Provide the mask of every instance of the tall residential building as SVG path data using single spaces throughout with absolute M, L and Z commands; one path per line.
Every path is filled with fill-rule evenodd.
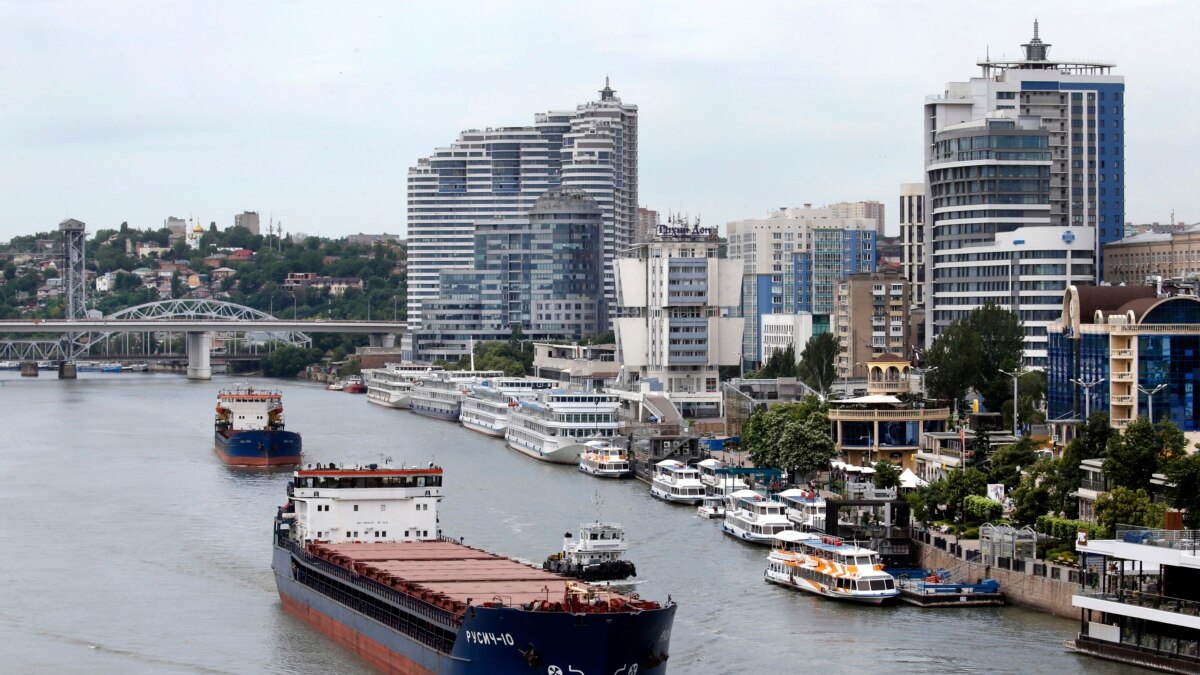
M 812 313 L 816 324 L 822 324 L 833 311 L 837 296 L 837 286 L 847 274 L 874 271 L 876 262 L 876 222 L 870 219 L 836 217 L 829 208 L 814 209 L 807 205 L 803 208 L 785 208 L 770 212 L 766 218 L 728 222 L 728 257 L 741 260 L 743 268 L 742 314 L 745 320 L 743 359 L 748 367 L 754 367 L 765 359 L 761 351 L 761 317 L 770 314 Z
M 907 316 L 911 303 L 910 286 L 904 278 L 894 273 L 875 272 L 848 275 L 839 285 L 838 301 L 833 323 L 834 333 L 842 347 L 837 362 L 837 376 L 843 378 L 857 378 L 865 375 L 868 362 L 881 357 L 894 356 L 906 361 L 911 351 L 910 328 Z
M 592 196 L 602 211 L 605 261 L 613 261 L 619 252 L 633 243 L 637 220 L 638 196 L 638 143 L 637 106 L 623 103 L 607 82 L 598 100 L 577 106 L 575 110 L 535 114 L 533 125 L 465 130 L 449 147 L 437 148 L 430 157 L 422 158 L 408 171 L 408 322 L 417 327 L 423 322 L 422 302 L 437 297 L 439 273 L 447 269 L 470 269 L 474 252 L 474 228 L 476 221 L 523 217 L 543 193 L 554 187 L 577 188 Z M 610 307 L 616 304 L 611 264 L 605 263 L 604 298 Z
M 578 340 L 602 332 L 606 324 L 603 297 L 603 214 L 598 204 L 586 193 L 579 189 L 553 188 L 542 195 L 525 218 L 485 220 L 475 224 L 473 270 L 444 270 L 439 278 L 440 295 L 425 301 L 426 320 L 411 332 L 412 348 L 403 347 L 406 358 L 454 361 L 470 352 L 472 342 L 510 339 L 514 325 L 520 325 L 525 340 Z
M 1111 74 L 1113 63 L 1049 60 L 1049 45 L 1040 40 L 1036 21 L 1032 40 L 1024 45 L 1025 59 L 1014 61 L 982 60 L 982 77 L 947 84 L 945 93 L 925 99 L 926 232 L 926 340 L 931 341 L 952 322 L 988 301 L 1016 311 L 1026 327 L 1025 365 L 1038 368 L 1046 366 L 1046 326 L 1057 318 L 1056 299 L 1069 285 L 1101 281 L 1101 245 L 1123 237 L 1123 78 Z
M 924 307 L 924 281 L 926 273 L 925 254 L 925 183 L 905 183 L 900 185 L 899 222 L 902 251 L 901 258 L 901 273 L 910 285 L 913 306 Z
M 250 231 L 254 235 L 260 234 L 260 225 L 259 214 L 255 212 L 246 211 L 234 216 L 234 227 L 243 227 Z
M 637 213 L 637 230 L 635 243 L 643 243 L 653 241 L 657 234 L 657 228 L 660 223 L 658 211 L 645 208 L 638 208 Z
M 834 217 L 843 218 L 864 218 L 874 220 L 876 224 L 876 237 L 883 237 L 885 233 L 885 207 L 883 203 L 876 201 L 860 201 L 858 202 L 838 202 L 825 207 L 833 213 Z
M 617 290 L 621 316 L 615 322 L 619 361 L 623 367 L 624 385 L 641 388 L 643 382 L 653 391 L 664 393 L 685 418 L 709 418 L 721 416 L 723 400 L 719 381 L 718 366 L 737 365 L 742 347 L 743 321 L 736 316 L 742 280 L 741 262 L 719 257 L 720 245 L 714 228 L 702 234 L 665 235 L 657 241 L 636 245 L 618 260 Z

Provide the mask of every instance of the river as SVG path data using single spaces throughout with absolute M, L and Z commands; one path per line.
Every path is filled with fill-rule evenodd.
M 219 376 L 209 383 L 187 382 L 181 375 L 81 373 L 76 381 L 58 381 L 51 372 L 34 379 L 3 371 L 0 375 L 0 417 L 7 440 L 0 443 L 0 582 L 0 666 L 5 672 L 366 673 L 369 667 L 281 609 L 270 568 L 272 518 L 285 497 L 286 471 L 239 470 L 223 466 L 212 450 L 212 420 L 217 390 L 235 380 Z M 844 605 L 763 583 L 766 550 L 733 541 L 692 509 L 652 500 L 644 483 L 601 481 L 565 467 L 538 463 L 457 425 L 369 405 L 364 397 L 328 391 L 309 383 L 251 380 L 255 385 L 282 386 L 288 428 L 302 433 L 308 461 L 439 463 L 447 473 L 441 519 L 444 532 L 491 551 L 538 562 L 561 546 L 562 534 L 595 517 L 597 493 L 603 518 L 623 523 L 632 542 L 629 556 L 638 566 L 641 596 L 679 602 L 671 645 L 670 673 L 832 672 L 947 673 L 1127 673 L 1130 668 L 1070 654 L 1062 646 L 1077 624 L 1017 607 L 927 610 L 906 606 L 875 608 Z

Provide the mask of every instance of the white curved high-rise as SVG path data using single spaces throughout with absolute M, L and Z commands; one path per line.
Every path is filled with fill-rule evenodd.
M 612 265 L 617 253 L 634 242 L 638 205 L 637 106 L 623 103 L 606 81 L 598 100 L 576 106 L 576 110 L 536 113 L 533 125 L 466 130 L 449 147 L 437 148 L 430 157 L 421 158 L 408 172 L 408 321 L 413 327 L 421 325 L 421 303 L 438 295 L 438 274 L 443 270 L 472 268 L 475 221 L 525 217 L 541 194 L 554 187 L 577 188 L 589 194 L 603 211 L 605 270 L 604 289 L 608 307 L 615 307 Z

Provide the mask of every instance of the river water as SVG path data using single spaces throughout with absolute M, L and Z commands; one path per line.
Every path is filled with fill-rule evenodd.
M 81 373 L 77 381 L 59 381 L 48 372 L 35 379 L 4 371 L 0 376 L 0 585 L 0 670 L 11 673 L 190 672 L 366 673 L 369 667 L 281 609 L 270 568 L 272 518 L 285 497 L 286 471 L 238 470 L 223 466 L 212 450 L 212 420 L 217 390 L 235 381 L 221 376 L 208 383 L 188 382 L 179 375 Z M 364 397 L 326 391 L 313 384 L 285 382 L 282 386 L 289 429 L 302 433 L 308 461 L 438 463 L 447 470 L 441 517 L 444 532 L 495 552 L 538 562 L 561 546 L 562 534 L 595 517 L 597 493 L 603 518 L 625 524 L 642 596 L 679 602 L 671 646 L 671 673 L 846 672 L 937 673 L 1118 673 L 1131 669 L 1071 654 L 1062 649 L 1075 623 L 1015 607 L 929 610 L 906 606 L 878 608 L 844 605 L 769 585 L 762 580 L 766 550 L 733 541 L 688 508 L 652 500 L 645 484 L 636 481 L 610 482 L 585 476 L 568 467 L 543 465 L 456 425 L 370 405 Z M 280 386 L 278 381 L 251 380 L 262 386 Z

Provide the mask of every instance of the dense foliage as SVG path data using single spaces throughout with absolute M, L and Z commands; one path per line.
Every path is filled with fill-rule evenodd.
M 875 472 L 873 475 L 873 483 L 876 488 L 881 489 L 889 489 L 899 487 L 902 470 L 899 465 L 888 461 L 877 461 L 873 466 Z
M 840 350 L 840 346 L 836 337 L 831 333 L 824 333 L 814 336 L 808 340 L 802 353 L 796 372 L 797 377 L 812 389 L 822 395 L 826 394 L 830 389 L 836 376 L 835 365 L 835 360 Z
M 1154 502 L 1150 494 L 1144 489 L 1133 490 L 1123 487 L 1116 487 L 1105 493 L 1100 494 L 1095 502 L 1096 522 L 1108 532 L 1115 533 L 1118 525 L 1128 525 L 1155 528 L 1162 528 L 1166 509 L 1164 504 Z
M 295 377 L 304 371 L 308 366 L 318 363 L 324 355 L 320 349 L 298 347 L 290 345 L 282 345 L 270 352 L 262 359 L 262 368 L 263 374 L 269 377 Z
M 913 513 L 918 519 L 928 522 L 943 519 L 956 522 L 960 517 L 966 498 L 973 495 L 982 496 L 986 494 L 987 476 L 976 468 L 953 469 L 944 479 L 938 480 L 917 489 L 908 495 L 908 500 Z
M 969 495 L 964 500 L 964 515 L 968 521 L 978 523 L 994 522 L 1000 519 L 1003 513 L 1003 505 L 986 497 L 977 495 Z
M 751 461 L 756 466 L 766 468 L 780 468 L 788 471 L 797 479 L 814 471 L 825 468 L 836 455 L 825 404 L 813 395 L 798 403 L 777 405 L 768 409 L 755 411 L 742 429 L 742 447 L 749 451 Z
M 1024 328 L 1014 313 L 989 303 L 971 312 L 966 318 L 955 321 L 935 339 L 925 355 L 927 389 L 937 398 L 950 400 L 963 398 L 971 389 L 979 392 L 988 410 L 998 411 L 1002 409 L 1003 403 L 1012 399 L 1012 381 L 1000 371 L 1014 372 L 1020 365 L 1023 352 Z M 1045 389 L 1044 384 L 1038 389 L 1037 380 L 1030 380 L 1030 402 L 1021 406 L 1033 410 Z

